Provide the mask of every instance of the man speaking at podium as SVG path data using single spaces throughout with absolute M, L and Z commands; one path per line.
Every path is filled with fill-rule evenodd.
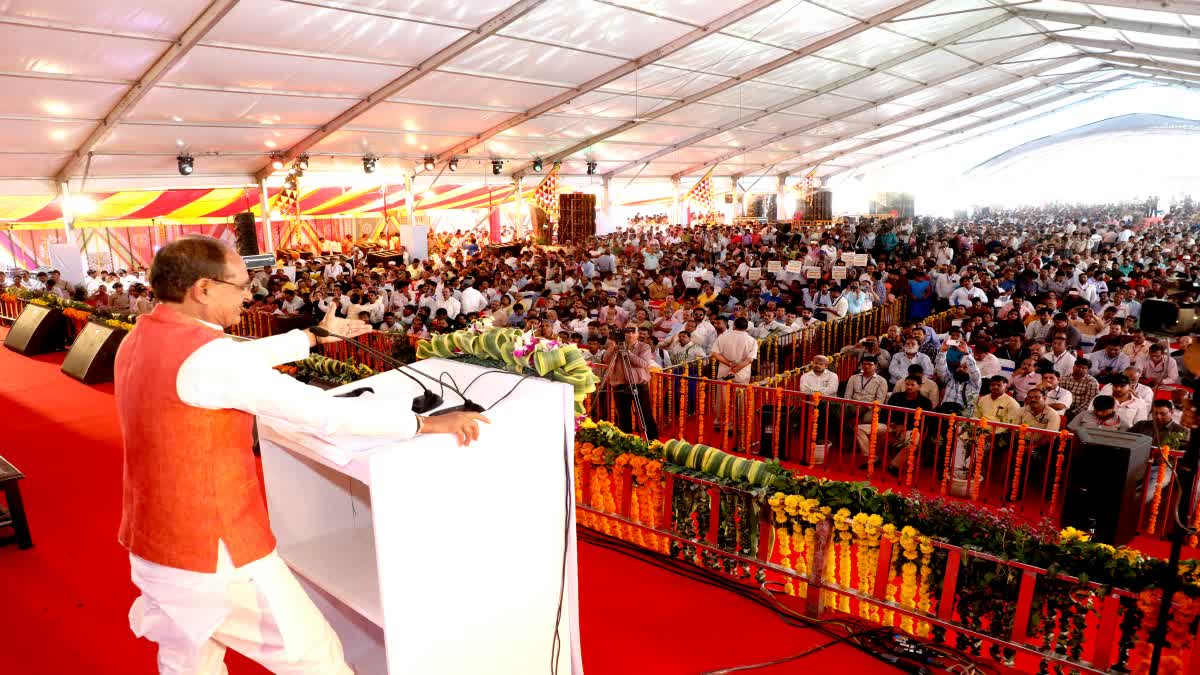
M 223 675 L 225 648 L 231 647 L 279 674 L 344 675 L 352 672 L 344 661 L 341 642 L 278 555 L 251 446 L 255 414 L 282 419 L 319 434 L 350 434 L 405 439 L 419 433 L 453 433 L 462 445 L 478 438 L 480 416 L 469 412 L 422 419 L 392 402 L 373 398 L 334 398 L 274 370 L 274 366 L 303 359 L 318 339 L 302 330 L 248 342 L 234 342 L 222 330 L 240 321 L 243 301 L 250 298 L 251 279 L 241 258 L 228 245 L 209 237 L 187 237 L 166 245 L 155 256 L 149 280 L 160 305 L 139 320 L 118 351 L 115 368 L 115 397 L 124 440 L 123 511 L 118 540 L 130 551 L 131 577 L 142 593 L 130 609 L 130 626 L 136 635 L 158 643 L 159 672 L 174 675 Z M 363 322 L 339 319 L 330 311 L 321 324 L 332 333 L 353 337 L 370 331 Z

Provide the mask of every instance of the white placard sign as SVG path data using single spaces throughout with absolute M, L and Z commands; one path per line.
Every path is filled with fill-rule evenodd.
M 788 262 L 786 269 L 787 273 L 799 274 L 803 274 L 803 265 L 802 261 L 797 260 L 793 260 Z
M 772 274 L 776 274 L 781 273 L 783 268 L 781 261 L 776 260 L 768 261 L 767 271 Z
M 853 260 L 852 264 L 857 267 L 864 267 L 868 264 L 869 256 L 868 254 L 856 254 L 853 256 Z
M 819 279 L 821 276 L 821 269 L 818 267 L 809 267 L 805 268 L 805 278 L 812 279 Z
M 748 271 L 748 280 L 753 281 L 757 281 L 761 279 L 762 275 L 762 268 L 750 268 Z
M 849 264 L 853 264 L 856 257 L 855 253 L 851 251 L 846 251 L 841 254 L 840 258 L 842 262 Z
M 834 280 L 843 280 L 847 278 L 847 268 L 844 266 L 834 266 L 832 269 L 831 278 Z

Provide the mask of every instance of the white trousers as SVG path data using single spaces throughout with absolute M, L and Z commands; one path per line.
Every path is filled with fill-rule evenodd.
M 345 664 L 341 641 L 276 552 L 241 568 L 232 569 L 222 545 L 220 569 L 216 574 L 203 574 L 157 566 L 140 559 L 134 559 L 134 581 L 143 593 L 130 608 L 130 626 L 136 635 L 158 643 L 158 668 L 161 675 L 228 675 L 223 656 L 229 647 L 281 675 L 352 675 L 353 671 Z

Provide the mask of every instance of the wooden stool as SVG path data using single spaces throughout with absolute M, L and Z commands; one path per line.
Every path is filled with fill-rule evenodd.
M 19 549 L 29 549 L 33 546 L 19 486 L 19 480 L 23 479 L 24 475 L 2 457 L 0 457 L 0 487 L 3 491 L 7 505 L 7 511 L 0 507 L 0 527 L 10 526 L 16 534 L 6 537 L 0 537 L 0 546 L 16 543 Z

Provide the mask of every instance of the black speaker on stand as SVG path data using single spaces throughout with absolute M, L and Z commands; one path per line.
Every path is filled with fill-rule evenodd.
M 1145 435 L 1101 429 L 1082 429 L 1078 431 L 1079 443 L 1074 450 L 1067 478 L 1062 515 L 1062 525 L 1093 532 L 1095 540 L 1113 545 L 1125 545 L 1136 536 L 1146 473 L 1151 449 L 1151 438 Z
M 255 218 L 253 212 L 243 212 L 235 215 L 234 219 L 236 231 L 237 248 L 240 256 L 254 256 L 259 254 L 259 249 Z
M 113 371 L 117 349 L 128 332 L 90 321 L 74 341 L 61 367 L 63 373 L 86 384 L 95 384 L 109 382 L 115 378 Z
M 31 356 L 60 351 L 66 346 L 67 334 L 67 321 L 65 315 L 58 308 L 29 303 L 25 307 L 10 330 L 4 342 L 5 347 L 27 356 Z

